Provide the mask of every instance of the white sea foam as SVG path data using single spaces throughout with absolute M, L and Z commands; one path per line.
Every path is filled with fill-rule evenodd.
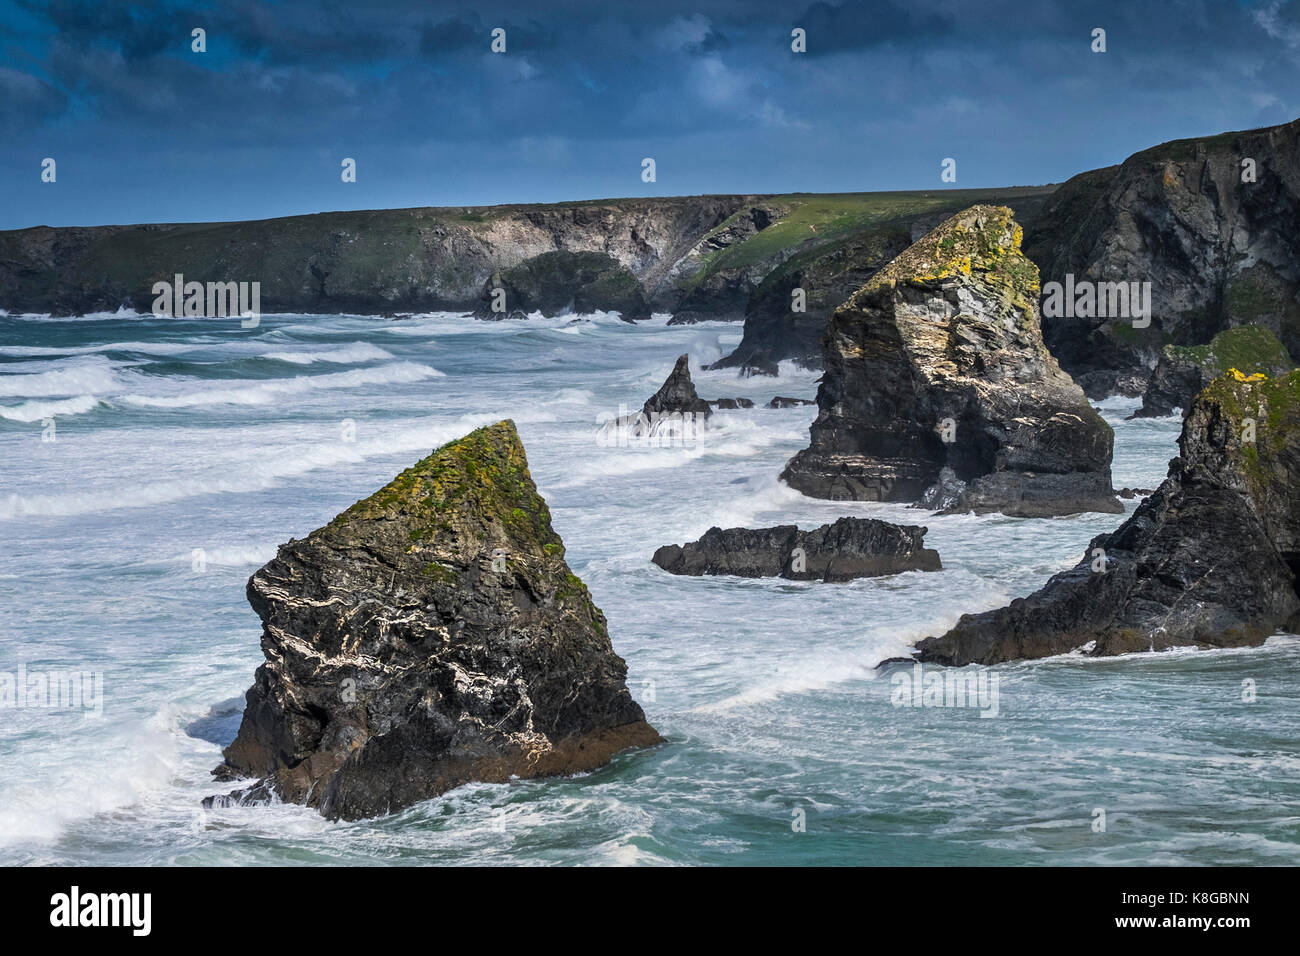
M 49 357 L 53 358 L 109 352 L 134 352 L 152 355 L 170 356 L 188 353 L 210 347 L 210 345 L 199 342 L 179 343 L 165 342 L 121 341 L 92 345 L 64 347 L 50 346 L 0 346 L 0 355 L 15 357 Z
M 0 374 L 0 395 L 36 398 L 108 393 L 119 387 L 112 363 L 101 355 L 84 358 L 67 360 L 56 364 L 40 363 L 38 367 L 45 367 L 47 371 L 8 374 L 8 370 L 16 367 L 11 365 L 0 366 L 7 374 Z
M 346 346 L 315 351 L 279 351 L 265 353 L 262 358 L 274 360 L 300 365 L 306 365 L 318 362 L 338 364 L 354 364 L 395 358 L 392 353 L 371 344 L 362 342 L 354 342 Z
M 89 724 L 81 724 L 82 734 L 67 734 L 74 743 L 67 750 L 84 750 L 77 758 L 55 762 L 52 754 L 39 759 L 38 766 L 25 766 L 25 773 L 10 765 L 0 783 L 0 847 L 57 840 L 72 823 L 136 804 L 144 795 L 162 789 L 174 778 L 179 758 L 177 717 L 169 707 L 141 721 L 127 721 L 106 730 L 105 736 L 90 736 Z M 110 687 L 111 674 L 105 677 L 106 687 Z
M 426 365 L 409 362 L 399 362 L 383 366 L 320 375 L 271 380 L 226 380 L 217 385 L 184 384 L 183 389 L 168 395 L 127 394 L 120 400 L 127 404 L 142 407 L 169 408 L 185 408 L 227 404 L 238 405 L 267 404 L 320 389 L 354 388 L 369 385 L 387 385 L 411 383 L 445 374 Z
M 100 405 L 100 399 L 92 395 L 83 395 L 68 399 L 49 401 L 28 401 L 12 406 L 0 406 L 0 417 L 11 421 L 27 423 L 41 421 L 45 419 L 82 414 L 91 411 Z

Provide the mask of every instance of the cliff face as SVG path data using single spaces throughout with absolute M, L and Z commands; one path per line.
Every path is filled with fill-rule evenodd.
M 258 782 L 232 795 L 237 800 L 282 799 L 315 807 L 326 817 L 349 819 L 390 812 L 468 782 L 571 773 L 599 768 L 617 751 L 659 741 L 625 686 L 626 665 L 612 650 L 604 617 L 564 560 L 564 547 L 529 475 L 524 452 L 512 423 L 502 422 L 444 446 L 303 540 L 292 540 L 248 582 L 248 599 L 263 622 L 262 646 L 267 660 L 257 671 L 240 730 L 216 773 L 221 778 L 252 777 Z
M 802 367 L 816 369 L 822 366 L 821 340 L 832 312 L 873 275 L 911 244 L 911 234 L 902 224 L 871 231 L 803 252 L 772 270 L 752 292 L 746 305 L 744 333 L 741 342 L 733 352 L 714 364 L 713 368 L 737 367 L 751 373 L 777 375 L 780 362 L 789 360 Z M 793 310 L 795 290 L 803 290 L 802 312 Z
M 824 341 L 825 373 L 818 394 L 819 413 L 811 429 L 811 446 L 791 460 L 782 476 L 793 487 L 819 498 L 920 502 L 939 485 L 944 491 L 938 506 L 955 510 L 997 511 L 1020 516 L 1066 514 L 1089 510 L 1121 512 L 1109 483 L 1113 433 L 1044 347 L 1038 323 L 1038 270 L 1020 253 L 1021 230 L 1006 207 L 977 206 L 949 219 L 885 267 L 834 313 Z
M 1149 329 L 1135 329 L 1126 319 L 1067 317 L 1043 319 L 1045 341 L 1061 363 L 1095 397 L 1116 389 L 1122 379 L 1144 379 L 1166 344 L 1199 345 L 1229 327 L 1254 323 L 1272 331 L 1294 355 L 1300 354 L 1300 154 L 1300 122 L 1280 126 L 1172 142 L 1136 154 L 1118 166 L 1081 174 L 1060 187 L 1046 206 L 1037 228 L 1029 231 L 1025 250 L 1040 266 L 1044 282 L 1065 280 L 1067 274 L 1094 281 L 1151 282 L 1153 315 Z
M 249 222 L 25 229 L 0 233 L 0 309 L 68 314 L 129 308 L 147 312 L 153 302 L 152 285 L 181 273 L 188 282 L 260 281 L 262 311 L 391 313 L 432 310 L 471 311 L 484 318 L 594 310 L 617 311 L 632 320 L 656 312 L 672 313 L 677 321 L 741 319 L 751 311 L 751 299 L 774 271 L 792 258 L 826 249 L 830 273 L 852 272 L 847 279 L 824 286 L 817 269 L 807 274 L 811 319 L 797 320 L 791 336 L 779 311 L 769 329 L 747 333 L 755 365 L 798 355 L 819 363 L 817 342 L 830 309 L 865 275 L 857 250 L 831 250 L 900 217 L 905 220 L 970 203 L 966 192 L 769 197 L 709 196 L 467 208 L 426 208 L 330 213 Z M 1045 189 L 970 192 L 1042 197 Z M 504 289 L 503 311 L 493 309 L 493 289 Z M 868 259 L 872 271 L 895 249 Z
M 0 309 L 71 314 L 128 307 L 147 312 L 153 300 L 151 286 L 180 272 L 189 281 L 259 281 L 263 311 L 384 313 L 442 309 L 471 311 L 482 307 L 485 286 L 494 274 L 551 252 L 590 253 L 599 259 L 573 271 L 576 277 L 591 279 L 592 266 L 609 274 L 609 303 L 625 303 L 629 297 L 620 269 L 636 277 L 642 297 L 675 306 L 676 294 L 668 273 L 699 239 L 743 205 L 747 196 L 708 196 L 529 206 L 434 208 L 329 213 L 260 221 L 187 225 L 151 225 L 56 229 L 41 227 L 0 233 Z M 515 288 L 535 293 L 543 306 L 552 305 L 548 280 L 567 263 L 543 261 L 531 274 L 518 274 Z M 592 308 L 609 307 L 598 283 L 589 290 Z
M 1077 566 L 1054 577 L 1037 593 L 997 610 L 963 617 L 950 632 L 918 643 L 919 659 L 954 666 L 1048 656 L 1081 649 L 1098 656 L 1183 646 L 1221 647 L 1259 644 L 1279 629 L 1300 630 L 1300 507 L 1300 370 L 1272 379 L 1233 371 L 1215 380 L 1191 405 L 1180 438 L 1180 456 L 1171 461 L 1168 478 L 1116 532 L 1094 538 Z

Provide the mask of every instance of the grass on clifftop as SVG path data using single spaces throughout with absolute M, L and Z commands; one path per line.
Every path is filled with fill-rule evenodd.
M 1261 470 L 1260 447 L 1264 446 L 1266 458 L 1274 458 L 1285 449 L 1300 445 L 1300 368 L 1271 378 L 1259 373 L 1247 375 L 1231 367 L 1227 372 L 1214 380 L 1195 399 L 1195 405 L 1217 405 L 1226 419 L 1233 423 L 1233 443 L 1239 447 L 1241 470 L 1257 495 L 1264 495 L 1268 490 L 1269 475 Z M 1241 441 L 1241 431 L 1247 418 L 1255 420 L 1255 442 Z
M 819 246 L 848 235 L 914 218 L 929 212 L 957 211 L 973 204 L 1048 195 L 1055 187 L 1018 187 L 1001 189 L 953 190 L 827 194 L 785 194 L 763 197 L 763 204 L 789 209 L 777 221 L 743 241 L 719 250 L 706 259 L 706 266 L 692 277 L 691 284 L 718 270 L 744 268 L 780 257 L 801 246 Z M 747 214 L 747 207 L 713 230 L 710 235 L 722 231 L 738 216 Z

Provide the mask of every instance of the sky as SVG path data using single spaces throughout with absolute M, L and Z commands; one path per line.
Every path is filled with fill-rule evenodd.
M 1283 123 L 1300 117 L 1300 0 L 1033 0 L 886 0 L 778 3 L 764 0 L 480 3 L 325 0 L 115 3 L 111 0 L 0 0 L 0 227 L 237 220 L 348 209 L 478 205 L 639 196 L 960 188 L 1056 183 L 1165 140 Z M 941 181 L 944 159 L 955 159 L 956 183 Z M 356 162 L 356 182 L 343 182 L 342 162 Z M 792 50 L 795 29 L 804 30 L 806 53 Z M 1094 29 L 1104 29 L 1106 52 L 1094 52 Z M 497 28 L 505 31 L 505 52 L 490 49 Z M 205 30 L 205 51 L 193 50 L 195 28 Z M 655 181 L 642 178 L 646 157 L 655 160 Z M 54 159 L 54 182 L 42 181 L 45 159 Z

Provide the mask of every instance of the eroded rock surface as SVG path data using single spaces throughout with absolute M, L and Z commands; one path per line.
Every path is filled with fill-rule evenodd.
M 1135 412 L 1134 417 L 1155 417 L 1172 415 L 1175 409 L 1189 409 L 1194 397 L 1216 378 L 1231 369 L 1250 375 L 1260 373 L 1270 376 L 1285 374 L 1294 366 L 1286 350 L 1273 334 L 1260 326 L 1242 326 L 1219 333 L 1205 346 L 1166 346 L 1152 375 L 1140 409 Z
M 1136 328 L 1131 321 L 1107 315 L 1066 316 L 1044 319 L 1045 341 L 1062 364 L 1093 398 L 1115 391 L 1138 394 L 1129 384 L 1150 374 L 1165 344 L 1194 345 L 1208 343 L 1219 331 L 1251 323 L 1271 330 L 1295 357 L 1300 357 L 1300 166 L 1300 119 L 1283 125 L 1170 142 L 1137 153 L 1119 165 L 1079 174 L 1062 185 L 1052 196 L 1026 242 L 1027 252 L 1040 266 L 1044 282 L 1064 282 L 1067 275 L 1091 282 L 1151 282 L 1152 317 L 1148 328 Z
M 781 477 L 803 493 L 822 498 L 917 502 L 950 491 L 945 509 L 1038 517 L 1090 511 L 1122 512 L 1111 487 L 1112 431 L 1043 345 L 1039 321 L 1037 268 L 1020 251 L 1021 231 L 1007 207 L 975 206 L 947 220 L 881 270 L 834 313 L 824 341 L 825 373 L 818 392 L 819 413 L 811 428 L 811 445 L 792 459 Z
M 598 768 L 619 751 L 660 741 L 625 685 L 626 665 L 612 648 L 603 615 L 565 561 L 565 548 L 533 483 L 514 423 L 503 421 L 445 445 L 302 540 L 291 540 L 248 581 L 248 600 L 263 621 L 262 647 L 267 660 L 257 671 L 240 729 L 215 773 L 222 779 L 254 778 L 231 797 L 236 800 L 282 799 L 315 807 L 326 817 L 351 819 L 391 812 L 468 782 L 573 773 Z
M 644 404 L 642 414 L 652 423 L 666 416 L 691 414 L 700 419 L 707 419 L 712 413 L 711 403 L 699 398 L 690 374 L 688 354 L 682 354 L 676 361 L 674 367 L 661 387 Z

